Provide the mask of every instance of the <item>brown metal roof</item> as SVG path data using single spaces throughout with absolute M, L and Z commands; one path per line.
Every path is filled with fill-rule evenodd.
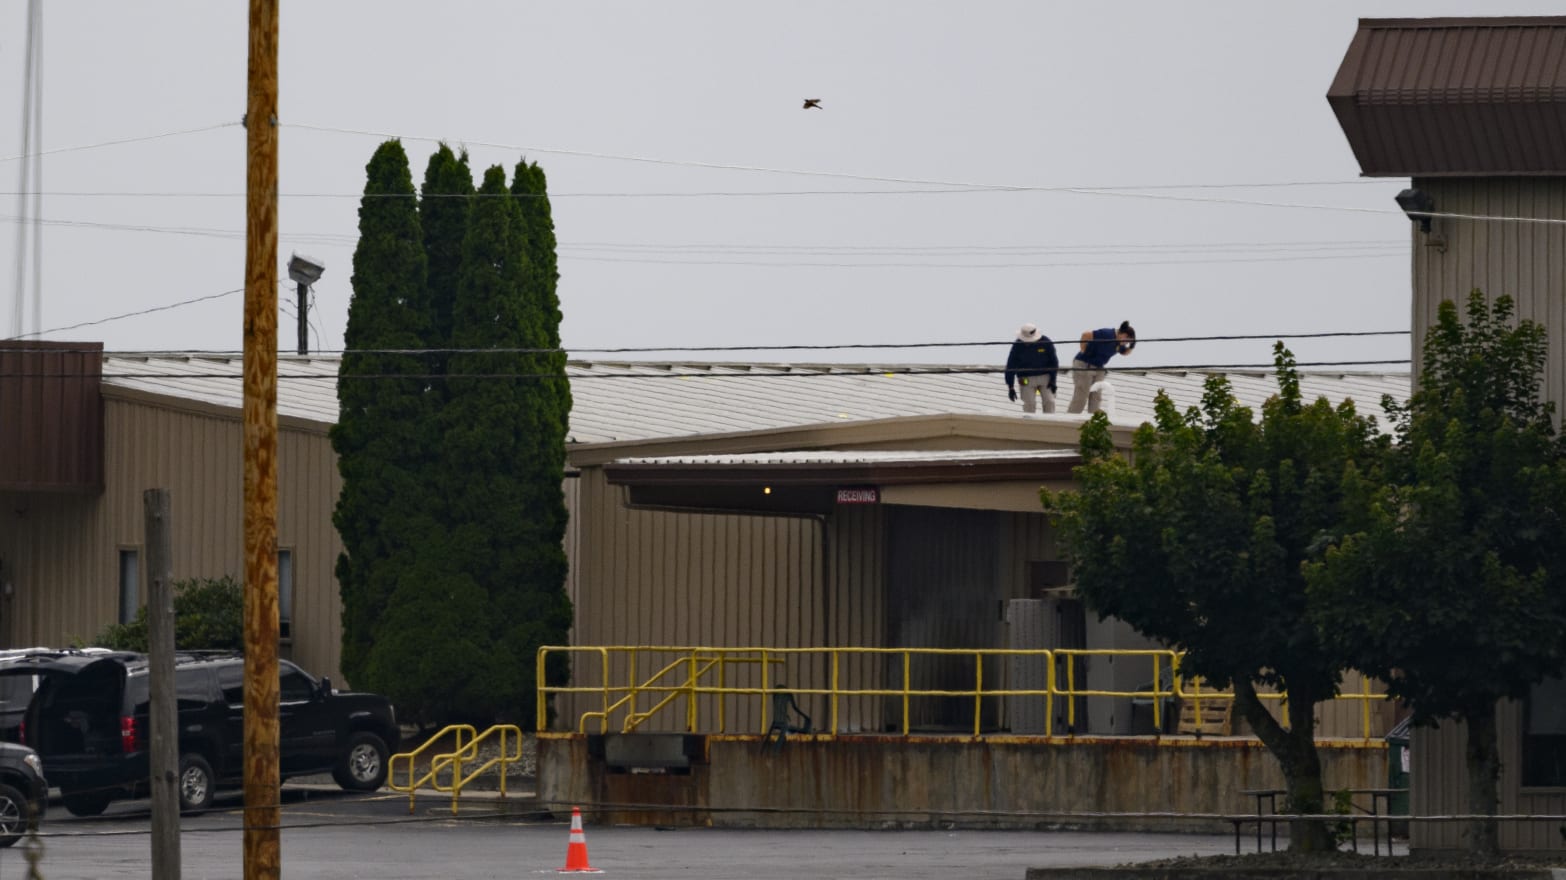
M 738 512 L 756 515 L 830 514 L 843 503 L 880 503 L 885 487 L 985 483 L 986 500 L 995 500 L 993 485 L 1010 482 L 1025 482 L 1027 494 L 1036 502 L 1039 484 L 1070 480 L 1081 458 L 1076 449 L 905 451 L 893 450 L 819 450 L 736 455 L 702 455 L 618 460 L 604 466 L 608 483 L 627 487 L 629 506 L 691 512 Z M 841 494 L 846 491 L 854 494 L 846 500 Z
M 0 341 L 0 491 L 97 492 L 103 488 L 103 409 L 100 390 L 102 356 L 100 343 Z
M 1365 176 L 1413 176 L 1566 175 L 1566 16 L 1476 18 L 1362 19 L 1327 96 Z
M 927 483 L 1000 481 L 1021 479 L 1054 480 L 1071 479 L 1073 468 L 1082 462 L 1076 449 L 1023 450 L 895 451 L 873 450 L 791 452 L 750 455 L 718 455 L 620 460 L 604 466 L 609 483 L 629 485 L 737 484 L 744 485 L 902 485 Z

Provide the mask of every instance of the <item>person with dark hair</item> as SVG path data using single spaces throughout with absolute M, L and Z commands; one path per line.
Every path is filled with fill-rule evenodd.
M 1086 408 L 1093 412 L 1100 412 L 1100 393 L 1093 388 L 1107 378 L 1107 362 L 1117 354 L 1124 356 L 1129 355 L 1136 345 L 1136 333 L 1128 321 L 1123 321 L 1117 329 L 1105 328 L 1083 332 L 1080 339 L 1080 349 L 1072 364 L 1073 394 L 1067 413 L 1080 413 Z
M 1042 401 L 1042 411 L 1047 414 L 1054 414 L 1057 383 L 1058 359 L 1053 342 L 1032 323 L 1022 325 L 1009 353 L 1004 376 L 1010 401 L 1018 401 L 1018 391 L 1014 384 L 1020 384 L 1023 397 L 1022 403 L 1024 414 L 1034 414 L 1038 402 Z

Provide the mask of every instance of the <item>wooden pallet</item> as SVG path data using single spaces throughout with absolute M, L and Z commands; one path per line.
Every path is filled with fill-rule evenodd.
M 1176 730 L 1178 734 L 1218 736 L 1231 736 L 1233 702 L 1232 691 L 1210 690 L 1202 686 L 1198 691 L 1200 680 L 1187 680 L 1181 689 L 1188 693 L 1197 692 L 1202 697 L 1199 701 L 1189 696 L 1181 700 L 1178 722 Z

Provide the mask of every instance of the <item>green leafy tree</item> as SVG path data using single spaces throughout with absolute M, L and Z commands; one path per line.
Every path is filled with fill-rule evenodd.
M 1359 416 L 1351 403 L 1302 402 L 1294 357 L 1280 344 L 1274 349 L 1280 392 L 1264 404 L 1260 420 L 1236 402 L 1224 377 L 1209 378 L 1201 406 L 1182 414 L 1163 392 L 1156 399 L 1156 421 L 1137 430 L 1129 461 L 1114 450 L 1104 415 L 1096 415 L 1083 427 L 1077 492 L 1044 493 L 1045 507 L 1054 513 L 1082 600 L 1101 615 L 1117 617 L 1154 640 L 1186 651 L 1181 671 L 1233 689 L 1236 709 L 1280 764 L 1292 813 L 1322 814 L 1324 805 L 1320 761 L 1314 741 L 1314 709 L 1335 694 L 1344 664 L 1320 641 L 1307 615 L 1307 593 L 1301 566 L 1325 535 L 1339 534 L 1343 504 L 1361 491 L 1360 470 L 1372 466 L 1379 441 L 1373 419 Z M 1331 830 L 1319 821 L 1296 821 L 1290 835 L 1291 847 L 1304 850 L 1331 849 Z M 1268 711 L 1256 689 L 1263 685 L 1288 691 L 1283 724 Z
M 244 642 L 242 620 L 243 608 L 242 586 L 231 575 L 219 578 L 198 578 L 174 582 L 175 647 L 181 650 L 223 650 L 242 651 Z M 144 604 L 130 623 L 108 625 L 94 640 L 93 645 L 121 650 L 147 652 L 149 643 L 148 610 Z
M 359 211 L 359 241 L 353 257 L 352 295 L 338 384 L 339 417 L 330 434 L 344 482 L 333 519 L 345 547 L 336 567 L 343 607 L 342 671 L 356 687 L 383 690 L 387 682 L 368 675 L 368 654 L 377 637 L 379 622 L 401 574 L 391 557 L 422 540 L 433 525 L 432 495 L 426 470 L 433 440 L 428 428 L 432 410 L 425 365 L 418 355 L 394 353 L 421 348 L 428 334 L 429 311 L 426 300 L 426 260 L 416 198 L 407 157 L 399 141 L 384 142 L 371 158 Z
M 1350 533 L 1307 569 L 1313 616 L 1330 647 L 1358 669 L 1387 681 L 1390 693 L 1408 703 L 1419 725 L 1453 719 L 1465 723 L 1469 813 L 1490 816 L 1496 812 L 1499 759 L 1496 726 L 1497 701 L 1525 697 L 1530 686 L 1561 670 L 1566 629 L 1565 553 L 1566 463 L 1552 424 L 1553 406 L 1541 399 L 1540 382 L 1547 351 L 1545 330 L 1532 320 L 1513 323 L 1513 301 L 1502 295 L 1491 306 L 1477 289 L 1469 296 L 1466 327 L 1454 302 L 1443 302 L 1427 340 L 1417 389 L 1406 407 L 1384 402 L 1396 428 L 1397 445 L 1388 452 L 1383 482 L 1365 496 Z M 1499 850 L 1495 820 L 1480 818 L 1469 829 L 1469 848 L 1483 854 Z

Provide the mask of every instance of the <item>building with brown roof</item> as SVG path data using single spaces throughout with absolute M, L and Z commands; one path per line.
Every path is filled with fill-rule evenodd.
M 1412 220 L 1412 326 L 1417 376 L 1419 353 L 1442 300 L 1462 302 L 1473 288 L 1515 298 L 1519 316 L 1542 323 L 1551 341 L 1544 380 L 1545 398 L 1566 406 L 1566 17 L 1362 19 L 1327 96 L 1365 176 L 1411 177 L 1411 187 L 1399 197 Z M 1566 748 L 1566 682 L 1555 680 L 1539 685 L 1525 705 L 1505 705 L 1500 713 L 1502 814 L 1566 814 L 1566 777 L 1558 763 Z M 1464 814 L 1469 811 L 1461 728 L 1449 723 L 1434 731 L 1416 730 L 1412 743 L 1411 808 L 1416 815 Z M 1557 821 L 1505 822 L 1500 841 L 1507 851 L 1566 849 Z M 1461 824 L 1438 822 L 1413 824 L 1412 845 L 1423 850 L 1461 847 Z
M 1002 394 L 998 376 L 980 367 L 573 362 L 568 368 L 575 400 L 568 437 L 569 551 L 576 644 L 851 645 L 1006 645 L 1003 602 L 1040 597 L 1066 583 L 1038 497 L 1039 486 L 1068 486 L 1081 416 L 1024 417 Z M 11 465 L 0 485 L 0 647 L 87 640 L 143 603 L 141 492 L 152 487 L 172 490 L 175 577 L 241 575 L 240 358 L 226 356 L 101 354 L 93 345 L 8 343 L 0 351 L 0 448 Z M 336 358 L 284 356 L 279 363 L 279 545 L 287 655 L 315 672 L 339 678 L 340 610 L 333 565 L 342 547 L 330 520 L 341 484 L 327 432 L 337 415 Z M 1117 434 L 1128 444 L 1130 427 L 1150 418 L 1153 395 L 1163 389 L 1182 407 L 1199 402 L 1206 372 L 1126 370 L 1115 373 Z M 1303 393 L 1371 402 L 1408 393 L 1406 373 L 1309 373 Z M 1238 398 L 1255 407 L 1275 391 L 1275 380 L 1259 370 L 1229 374 Z M 1084 620 L 1077 629 L 1096 646 L 1140 646 L 1127 630 Z M 1106 712 L 1088 722 L 1104 733 L 1130 730 L 1129 711 Z M 880 706 L 867 702 L 843 724 L 863 730 L 881 725 Z M 60 462 L 44 472 L 10 453 L 25 448 L 28 460 Z M 1119 683 L 1134 688 L 1146 672 L 1127 670 Z M 950 723 L 932 703 L 928 723 Z M 736 715 L 740 727 L 760 720 Z

